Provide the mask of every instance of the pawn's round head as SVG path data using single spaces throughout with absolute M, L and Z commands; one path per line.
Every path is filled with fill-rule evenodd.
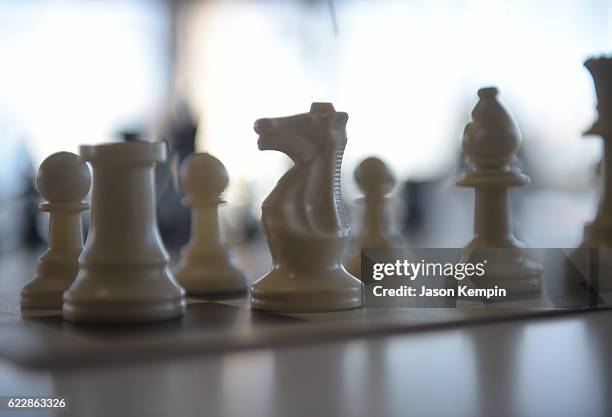
M 355 172 L 355 179 L 359 187 L 364 194 L 369 194 L 374 193 L 382 195 L 388 194 L 393 188 L 395 184 L 395 178 L 389 169 L 383 161 L 374 157 L 369 157 L 360 163 Z
M 91 174 L 88 166 L 80 157 L 75 154 L 68 152 L 59 152 L 51 155 L 42 162 L 39 168 L 36 180 L 37 186 L 40 193 L 47 201 L 60 203 L 65 202 L 79 202 L 83 200 L 89 192 L 91 185 Z
M 229 177 L 226 168 L 218 159 L 207 153 L 193 153 L 181 164 L 180 173 L 181 184 L 184 190 L 193 200 L 215 198 L 219 196 L 229 184 Z

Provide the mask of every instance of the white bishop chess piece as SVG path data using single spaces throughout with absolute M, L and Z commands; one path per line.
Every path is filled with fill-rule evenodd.
M 162 321 L 181 317 L 185 311 L 185 292 L 177 283 L 168 267 L 169 257 L 161 240 L 157 226 L 154 181 L 154 165 L 166 159 L 166 147 L 164 142 L 131 142 L 80 146 L 81 158 L 91 163 L 93 170 L 93 185 L 91 194 L 91 225 L 85 247 L 79 259 L 79 272 L 73 284 L 64 294 L 63 317 L 70 322 L 99 322 L 132 323 Z
M 254 129 L 259 136 L 258 145 L 261 150 L 277 150 L 289 156 L 295 164 L 284 175 L 262 205 L 262 225 L 267 238 L 273 260 L 273 269 L 251 286 L 251 304 L 253 308 L 272 311 L 295 312 L 321 312 L 356 308 L 363 306 L 363 284 L 344 269 L 342 262 L 348 239 L 349 226 L 343 204 L 340 186 L 340 173 L 343 154 L 347 139 L 346 133 L 347 113 L 336 111 L 331 103 L 313 103 L 310 112 L 287 117 L 256 120 Z
M 509 200 L 509 187 L 526 186 L 531 181 L 514 164 L 522 140 L 520 132 L 513 118 L 497 99 L 498 91 L 495 87 L 479 89 L 478 94 L 480 99 L 472 113 L 472 122 L 468 123 L 464 131 L 463 148 L 472 167 L 457 182 L 458 186 L 475 188 L 474 239 L 465 247 L 464 260 L 471 263 L 486 262 L 485 276 L 472 280 L 480 288 L 495 289 L 496 286 L 507 291 L 507 297 L 496 299 L 490 301 L 501 301 L 517 298 L 527 298 L 538 297 L 541 289 L 541 265 L 528 258 L 525 252 L 525 245 L 514 236 Z
M 391 218 L 388 212 L 389 195 L 396 183 L 394 176 L 383 161 L 374 157 L 368 157 L 360 163 L 354 173 L 355 181 L 365 196 L 360 200 L 364 206 L 362 229 L 345 264 L 348 271 L 355 276 L 361 278 L 361 265 L 362 249 L 372 248 L 385 249 L 402 246 L 401 238 L 391 230 Z
M 40 204 L 40 210 L 49 212 L 49 248 L 38 260 L 35 278 L 21 290 L 21 307 L 36 309 L 61 309 L 63 294 L 73 282 L 78 272 L 78 259 L 83 247 L 83 239 L 80 213 L 90 207 L 82 201 L 88 194 L 91 184 L 91 176 L 88 166 L 77 155 L 67 152 L 58 152 L 47 157 L 39 167 L 37 178 L 37 187 L 40 193 L 48 202 Z
M 181 184 L 187 195 L 184 202 L 192 208 L 191 227 L 192 231 L 190 241 L 181 251 L 181 259 L 175 270 L 176 277 L 179 282 L 186 290 L 188 295 L 219 297 L 235 296 L 246 293 L 248 289 L 245 277 L 234 264 L 231 251 L 222 243 L 219 230 L 218 205 L 224 202 L 220 196 L 228 185 L 229 181 L 228 173 L 222 163 L 216 158 L 207 153 L 196 153 L 189 156 L 181 165 L 180 172 Z

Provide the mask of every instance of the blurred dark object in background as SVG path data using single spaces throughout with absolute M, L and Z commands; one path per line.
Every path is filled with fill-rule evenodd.
M 143 133 L 139 130 L 124 130 L 119 132 L 119 135 L 124 142 L 134 142 L 142 140 Z
M 4 252 L 22 245 L 34 246 L 42 242 L 37 230 L 38 204 L 39 197 L 34 185 L 34 169 L 30 155 L 23 141 L 6 135 L 2 138 L 3 144 L 3 150 L 0 154 L 0 252 Z
M 162 188 L 158 185 L 158 221 L 160 232 L 165 244 L 172 253 L 188 242 L 190 235 L 190 209 L 181 203 L 182 194 L 178 180 L 178 169 L 187 156 L 195 151 L 195 143 L 197 132 L 197 122 L 191 110 L 185 102 L 181 101 L 177 105 L 170 119 L 163 135 L 168 145 L 168 157 L 165 163 L 158 166 L 156 170 L 156 183 L 166 185 Z
M 403 182 L 400 195 L 403 201 L 403 206 L 405 211 L 401 227 L 403 233 L 413 236 L 417 236 L 423 233 L 425 227 L 426 205 L 425 199 L 427 191 L 428 183 L 424 182 L 407 180 Z
M 156 189 L 158 225 L 161 236 L 170 253 L 174 253 L 189 240 L 190 232 L 190 210 L 181 203 L 181 197 L 180 186 L 178 182 L 178 170 L 183 160 L 195 150 L 195 140 L 197 132 L 197 125 L 196 120 L 191 111 L 185 102 L 180 102 L 170 116 L 160 139 L 166 142 L 168 151 L 166 161 L 156 166 L 155 171 L 155 183 Z M 131 128 L 119 132 L 118 137 L 125 142 L 130 142 L 147 140 L 146 128 Z
M 259 219 L 259 208 L 254 195 L 252 182 L 244 180 L 238 183 L 239 194 L 235 196 L 232 206 L 226 205 L 221 206 L 222 214 L 221 218 L 222 224 L 222 231 L 226 240 L 232 244 L 254 242 L 263 237 Z
M 190 233 L 188 210 L 182 205 L 173 172 L 184 158 L 193 151 L 197 131 L 199 151 L 211 153 L 225 164 L 231 178 L 221 219 L 222 231 L 229 242 L 244 242 L 258 236 L 260 205 L 289 163 L 281 154 L 259 152 L 252 127 L 253 120 L 269 114 L 294 114 L 315 99 L 331 100 L 350 114 L 350 138 L 342 169 L 344 178 L 350 178 L 357 163 L 375 152 L 405 183 L 406 212 L 401 220 L 405 234 L 424 245 L 463 245 L 472 233 L 473 199 L 469 191 L 456 190 L 451 175 L 457 168 L 462 131 L 476 98 L 477 88 L 496 84 L 515 113 L 524 137 L 526 171 L 533 183 L 511 199 L 521 239 L 536 246 L 571 246 L 580 242 L 584 223 L 593 216 L 598 184 L 591 172 L 601 153 L 599 142 L 580 139 L 594 112 L 592 81 L 581 64 L 589 55 L 610 49 L 612 6 L 600 0 L 577 2 L 514 2 L 479 0 L 449 6 L 448 2 L 355 1 L 193 0 L 132 0 L 86 1 L 25 0 L 0 3 L 0 44 L 3 56 L 0 88 L 0 250 L 47 237 L 46 216 L 38 213 L 32 170 L 50 153 L 61 151 L 78 152 L 79 144 L 108 142 L 120 126 L 130 126 L 121 133 L 121 140 L 167 140 L 170 160 L 156 169 L 159 229 L 170 250 L 186 243 Z M 354 201 L 356 189 L 348 179 L 343 190 L 346 201 Z M 474 45 L 475 31 L 488 33 Z M 159 121 L 171 113 L 170 118 L 160 131 Z M 20 138 L 22 151 L 17 150 L 15 138 Z

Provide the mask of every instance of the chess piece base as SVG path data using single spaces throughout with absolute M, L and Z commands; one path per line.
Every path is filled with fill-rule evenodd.
M 361 275 L 361 247 L 356 246 L 355 255 L 347 259 L 344 263 L 345 268 L 350 274 L 363 281 L 364 281 Z M 364 284 L 368 284 L 368 282 L 364 282 Z
M 486 271 L 483 277 L 476 278 L 471 280 L 475 288 L 492 289 L 498 287 L 506 290 L 506 297 L 494 297 L 484 300 L 488 302 L 506 301 L 539 297 L 541 295 L 542 285 L 541 281 L 542 267 L 539 263 L 528 258 L 523 252 L 523 248 L 487 249 L 477 248 L 479 249 L 471 249 L 471 254 L 464 260 L 474 263 L 486 261 Z
M 552 298 L 556 306 L 562 307 L 581 308 L 599 306 L 606 304 L 612 294 L 612 279 L 606 271 L 610 271 L 612 267 L 612 248 L 590 248 L 583 245 L 572 252 L 565 262 L 563 286 L 555 291 Z
M 62 298 L 64 290 L 63 288 L 48 288 L 24 287 L 21 293 L 20 305 L 22 309 L 61 309 L 63 303 Z
M 505 301 L 515 299 L 522 299 L 538 297 L 541 292 L 541 282 L 540 277 L 542 269 L 539 264 L 526 258 L 525 261 L 509 263 L 505 265 L 499 265 L 498 268 L 492 268 L 487 270 L 486 281 L 485 285 L 478 285 L 479 288 L 494 288 L 497 286 L 507 291 L 507 296 L 499 300 L 493 298 L 489 301 Z
M 180 318 L 185 314 L 185 303 L 178 300 L 173 300 L 169 301 L 163 301 L 135 304 L 131 302 L 122 303 L 116 302 L 97 305 L 85 303 L 80 303 L 64 302 L 63 311 L 63 316 L 66 321 L 77 323 L 143 323 L 167 321 Z
M 363 307 L 363 284 L 356 278 L 351 275 L 342 268 L 333 270 L 317 270 L 294 272 L 281 269 L 275 269 L 253 284 L 251 288 L 251 304 L 252 308 L 261 310 L 292 313 L 307 313 L 337 311 Z
M 587 223 L 584 228 L 584 240 L 580 247 L 583 248 L 612 248 L 612 225 L 604 219 L 597 222 Z
M 127 277 L 124 270 L 120 276 L 111 268 L 92 271 L 82 266 L 79 275 L 71 288 L 64 294 L 63 315 L 65 320 L 77 323 L 139 323 L 170 320 L 179 318 L 185 314 L 184 291 L 176 283 L 167 269 L 151 268 L 142 268 L 133 270 Z
M 57 254 L 51 251 L 47 251 L 38 261 L 37 272 L 34 280 L 23 287 L 20 302 L 21 308 L 30 309 L 61 309 L 63 302 L 63 294 L 69 288 L 77 274 L 78 270 L 78 265 L 77 260 L 80 250 L 70 254 Z
M 188 268 L 180 269 L 175 272 L 175 277 L 180 284 L 186 291 L 188 296 L 198 296 L 220 298 L 245 295 L 248 291 L 248 286 L 245 278 L 242 273 L 234 268 L 220 267 L 222 268 L 216 268 L 208 266 L 191 266 Z

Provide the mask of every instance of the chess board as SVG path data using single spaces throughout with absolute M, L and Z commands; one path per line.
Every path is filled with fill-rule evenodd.
M 457 302 L 457 307 L 425 308 L 411 306 L 403 302 L 377 304 L 367 296 L 371 291 L 368 285 L 366 292 L 366 308 L 326 313 L 280 314 L 250 309 L 248 297 L 220 300 L 187 298 L 187 313 L 181 320 L 139 325 L 76 325 L 63 321 L 60 310 L 21 310 L 19 306 L 19 289 L 33 275 L 38 252 L 16 252 L 0 258 L 0 266 L 6 286 L 0 289 L 0 358 L 30 368 L 54 368 L 87 367 L 120 364 L 128 362 L 178 358 L 190 355 L 202 356 L 238 350 L 269 348 L 310 344 L 350 339 L 408 333 L 502 321 L 552 317 L 565 314 L 582 314 L 594 310 L 586 308 L 557 308 L 545 298 L 499 303 L 487 308 L 483 303 Z M 269 267 L 269 259 L 263 244 L 250 247 L 238 247 L 236 252 L 239 263 L 250 266 L 249 278 L 251 282 Z M 546 267 L 544 281 L 554 280 L 557 269 Z
M 13 309 L 5 309 L 0 316 L 0 356 L 23 366 L 35 368 L 59 368 L 119 364 L 128 362 L 175 358 L 187 355 L 204 355 L 239 350 L 297 345 L 354 338 L 369 337 L 430 330 L 498 321 L 552 316 L 562 314 L 579 314 L 575 309 L 541 309 L 533 310 L 513 307 L 488 309 L 468 307 L 462 308 L 368 308 L 330 313 L 298 314 L 275 314 L 250 309 L 247 299 L 216 301 L 188 299 L 187 313 L 183 319 L 161 323 L 123 326 L 111 325 L 75 325 L 62 321 L 60 310 L 40 310 L 26 317 L 15 304 Z

